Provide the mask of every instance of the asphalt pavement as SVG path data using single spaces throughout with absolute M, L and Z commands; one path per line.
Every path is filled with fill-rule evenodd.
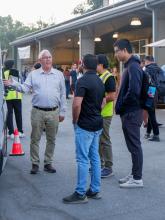
M 160 128 L 160 143 L 150 142 L 143 139 L 145 130 L 141 128 L 141 137 L 144 155 L 144 169 L 143 171 L 144 189 L 120 189 L 118 185 L 118 179 L 126 175 L 130 172 L 131 164 L 130 155 L 127 151 L 121 127 L 121 123 L 118 116 L 114 116 L 110 132 L 112 138 L 114 158 L 114 164 L 113 168 L 115 175 L 111 177 L 102 180 L 102 200 L 89 200 L 88 204 L 74 205 L 62 204 L 62 198 L 73 193 L 76 182 L 76 167 L 75 154 L 74 135 L 71 120 L 71 107 L 72 99 L 66 101 L 68 108 L 65 121 L 60 125 L 57 137 L 54 159 L 54 165 L 57 170 L 57 174 L 50 174 L 43 171 L 43 156 L 45 148 L 45 134 L 43 133 L 40 145 L 40 154 L 41 162 L 39 175 L 30 175 L 31 163 L 29 159 L 29 148 L 31 127 L 30 122 L 31 100 L 31 95 L 25 95 L 23 101 L 23 121 L 26 137 L 21 139 L 25 155 L 21 157 L 8 157 L 7 163 L 4 171 L 0 179 L 0 220 L 102 220 L 165 220 L 165 126 Z M 158 121 L 165 124 L 165 110 L 158 110 L 157 115 Z M 9 152 L 13 143 L 9 140 L 8 148 Z

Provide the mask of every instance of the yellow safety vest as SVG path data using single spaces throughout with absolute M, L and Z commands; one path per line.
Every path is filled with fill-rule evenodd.
M 114 103 L 115 102 L 111 101 L 107 103 L 106 104 L 103 109 L 102 108 L 101 115 L 104 117 L 109 117 L 113 116 L 114 108 Z M 106 80 L 111 76 L 113 76 L 112 73 L 110 73 L 107 69 L 105 72 L 100 75 L 100 78 L 105 85 Z M 106 92 L 105 95 L 107 94 Z
M 9 90 L 7 96 L 5 96 L 5 100 L 9 100 L 22 99 L 22 94 L 21 93 L 14 90 Z M 4 70 L 4 77 L 7 81 L 9 78 L 9 76 L 10 70 L 6 70 L 5 72 Z

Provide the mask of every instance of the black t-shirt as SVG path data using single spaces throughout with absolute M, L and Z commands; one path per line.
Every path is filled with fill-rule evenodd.
M 101 114 L 101 107 L 105 91 L 104 86 L 104 85 L 101 80 L 96 74 L 96 72 L 92 71 L 87 71 L 77 82 L 75 96 L 78 97 L 83 97 L 83 101 L 82 102 L 80 115 L 77 123 L 79 127 L 88 131 L 97 131 L 103 128 L 103 120 Z
M 111 76 L 106 80 L 105 85 L 105 90 L 107 93 L 110 92 L 115 92 L 116 90 L 116 84 L 114 76 Z

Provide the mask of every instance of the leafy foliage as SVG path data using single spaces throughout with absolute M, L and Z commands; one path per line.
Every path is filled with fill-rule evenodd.
M 78 5 L 74 8 L 73 13 L 73 14 L 77 15 L 75 14 L 83 14 L 85 13 L 99 8 L 102 7 L 103 3 L 103 0 L 87 0 L 87 2 L 82 3 Z
M 9 49 L 10 46 L 9 45 L 10 42 L 15 40 L 16 38 L 27 34 L 41 29 L 49 26 L 54 24 L 55 23 L 49 24 L 48 24 L 40 20 L 36 22 L 37 23 L 30 26 L 27 26 L 22 23 L 23 22 L 18 21 L 14 21 L 10 15 L 4 17 L 0 16 L 0 41 L 2 50 L 5 49 Z

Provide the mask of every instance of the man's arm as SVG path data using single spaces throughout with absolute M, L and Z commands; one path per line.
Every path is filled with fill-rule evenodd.
M 64 120 L 66 111 L 66 95 L 65 80 L 63 75 L 61 72 L 61 82 L 60 87 L 61 85 L 60 90 L 60 99 L 61 97 L 60 106 L 60 110 L 59 121 L 62 122 Z
M 78 121 L 80 115 L 82 102 L 86 92 L 86 88 L 84 87 L 86 87 L 81 77 L 77 82 L 76 84 L 75 95 L 72 106 L 72 114 L 73 124 L 76 124 Z
M 116 92 L 108 92 L 105 97 L 106 101 L 106 103 L 111 102 L 109 101 L 114 101 L 116 97 Z
M 81 110 L 81 106 L 83 99 L 83 97 L 74 97 L 73 103 L 72 106 L 72 112 L 73 124 L 76 124 L 79 118 L 79 117 Z
M 26 80 L 23 84 L 20 84 L 20 83 L 16 81 L 11 78 L 8 80 L 3 80 L 4 85 L 6 86 L 10 86 L 15 90 L 22 93 L 28 93 L 32 88 L 32 76 L 30 72 Z
M 110 102 L 115 100 L 116 96 L 116 84 L 114 76 L 112 76 L 108 78 L 105 84 L 105 88 L 106 94 L 104 99 L 103 100 L 102 109 L 106 103 Z

